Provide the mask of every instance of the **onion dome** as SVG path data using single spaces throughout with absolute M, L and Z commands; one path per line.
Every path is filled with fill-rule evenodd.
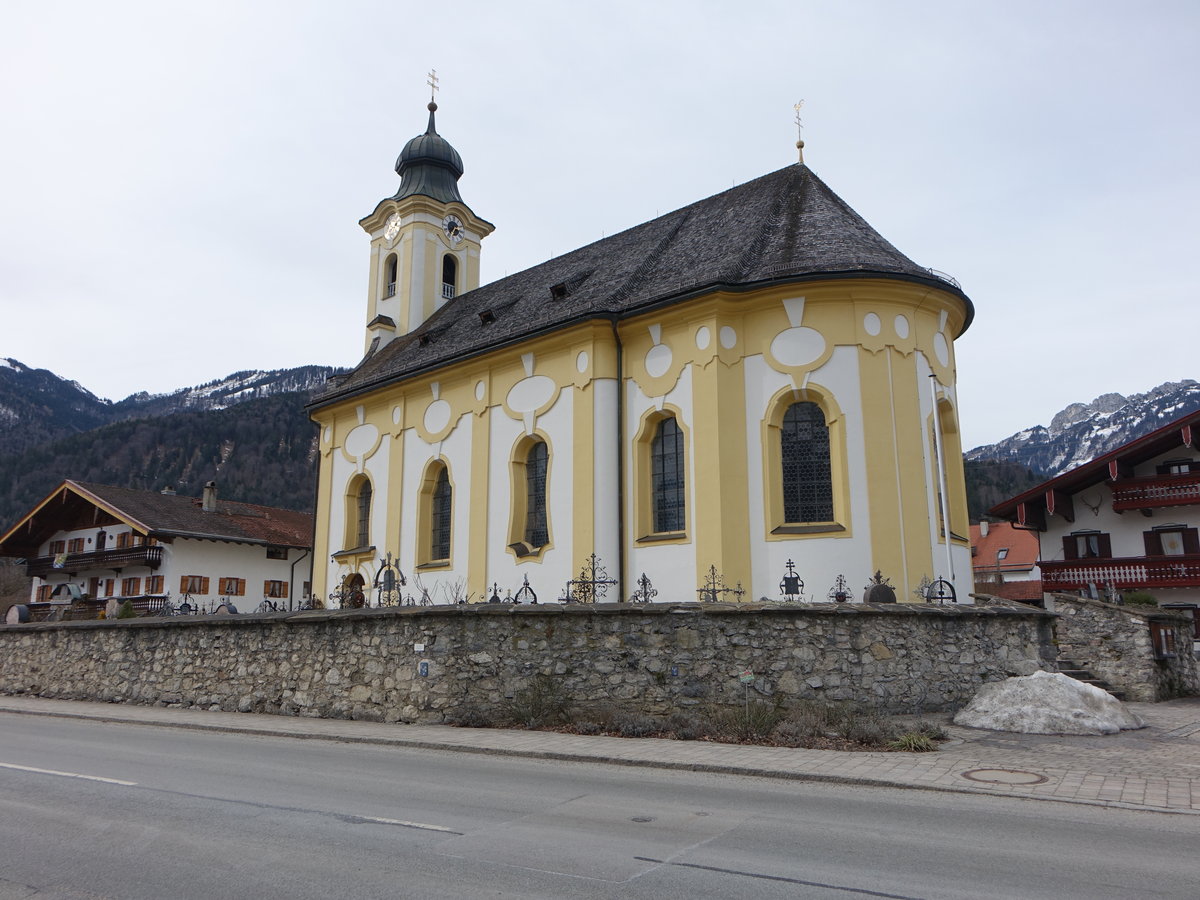
M 409 140 L 397 160 L 395 169 L 401 178 L 400 188 L 394 199 L 398 200 L 413 195 L 424 195 L 445 203 L 463 201 L 458 189 L 457 182 L 464 170 L 460 155 L 447 141 L 436 132 L 435 123 L 436 102 L 429 102 L 429 119 L 426 132 Z

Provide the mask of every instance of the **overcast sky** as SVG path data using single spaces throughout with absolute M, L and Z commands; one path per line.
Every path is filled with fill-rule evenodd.
M 964 447 L 992 442 L 1105 392 L 1138 393 L 1167 380 L 1195 377 L 1199 125 L 1200 4 L 1193 2 L 922 2 L 758 2 L 300 2 L 73 2 L 6 0 L 0 6 L 0 189 L 0 355 L 52 371 L 110 399 L 198 384 L 242 369 L 355 364 L 362 348 L 369 241 L 356 222 L 397 189 L 394 161 L 406 140 L 425 129 L 428 69 L 439 72 L 439 130 L 464 157 L 463 199 L 498 230 L 483 243 L 483 279 L 488 282 L 794 162 L 793 103 L 804 98 L 805 162 L 910 259 L 956 276 L 977 307 L 975 323 L 957 344 Z

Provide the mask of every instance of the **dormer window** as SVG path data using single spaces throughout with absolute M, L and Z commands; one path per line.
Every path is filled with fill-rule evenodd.
M 398 260 L 397 255 L 393 254 L 388 257 L 385 266 L 385 297 L 390 298 L 395 296 L 398 274 Z
M 442 271 L 442 297 L 445 299 L 451 299 L 455 297 L 457 284 L 457 272 L 458 266 L 457 261 L 454 256 L 450 254 L 446 254 L 443 258 Z

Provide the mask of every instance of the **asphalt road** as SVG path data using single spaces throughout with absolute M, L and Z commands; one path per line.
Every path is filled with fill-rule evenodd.
M 0 900 L 12 898 L 466 898 L 498 897 L 749 898 L 1107 898 L 1200 896 L 1200 817 L 990 797 L 817 784 L 575 763 L 562 763 L 0 714 Z

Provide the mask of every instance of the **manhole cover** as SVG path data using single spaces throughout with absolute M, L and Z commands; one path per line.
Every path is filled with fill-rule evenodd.
M 1049 780 L 1046 776 L 1031 772 L 1021 770 L 1005 769 L 989 769 L 976 769 L 961 773 L 963 777 L 973 781 L 992 784 L 1023 785 L 1031 785 L 1044 783 Z

